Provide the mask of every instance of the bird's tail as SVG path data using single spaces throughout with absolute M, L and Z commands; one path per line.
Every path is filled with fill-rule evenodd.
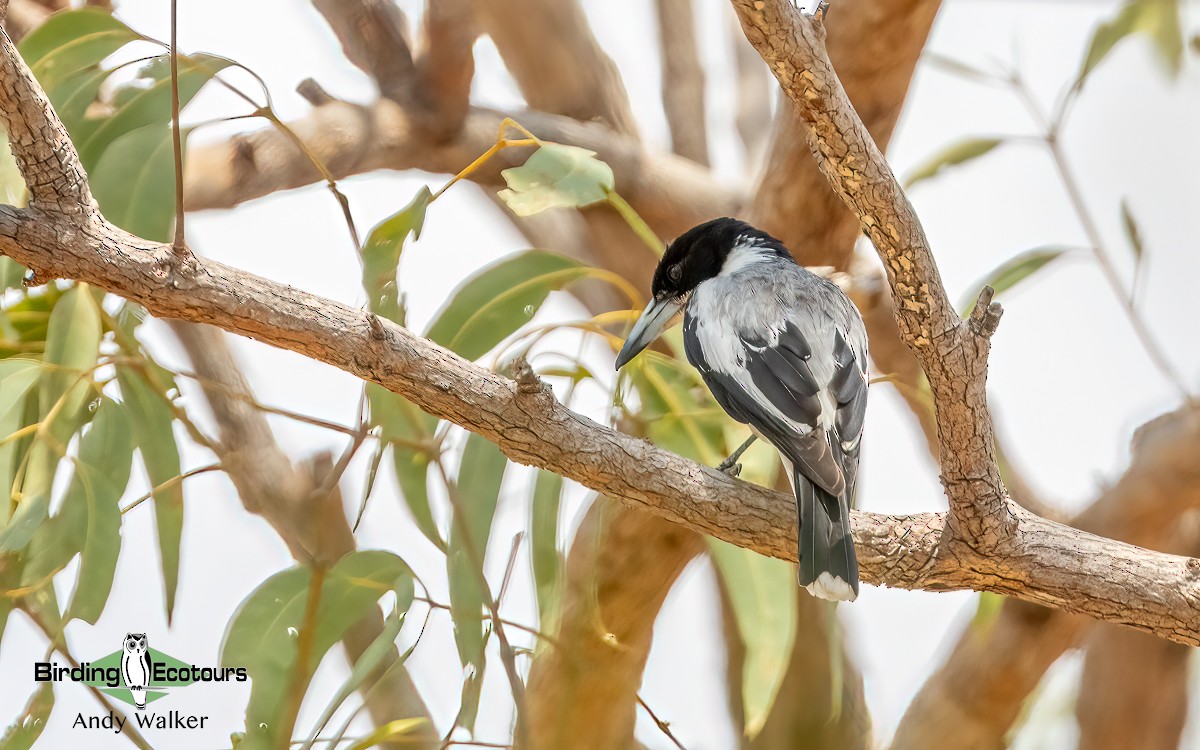
M 815 597 L 835 601 L 852 601 L 857 598 L 859 587 L 858 566 L 850 526 L 848 503 L 844 496 L 838 497 L 815 485 L 798 471 L 793 471 L 793 484 L 798 504 L 799 530 L 798 558 L 799 562 L 798 582 Z

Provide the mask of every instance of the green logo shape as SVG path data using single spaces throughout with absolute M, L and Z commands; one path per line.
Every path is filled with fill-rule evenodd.
M 148 652 L 152 665 L 152 674 L 157 673 L 162 665 L 172 669 L 174 674 L 191 674 L 191 665 L 150 647 Z M 103 678 L 89 680 L 84 683 L 130 705 L 136 705 L 133 695 L 126 685 L 122 674 L 120 687 L 110 687 Z M 182 679 L 155 681 L 146 689 L 145 698 L 147 704 L 168 695 L 166 688 L 188 686 L 196 681 L 190 679 Z M 118 650 L 90 664 L 94 668 L 106 671 L 114 667 L 120 675 L 123 651 Z

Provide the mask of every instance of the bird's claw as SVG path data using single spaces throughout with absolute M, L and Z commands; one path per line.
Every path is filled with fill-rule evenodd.
M 717 470 L 733 478 L 739 478 L 742 468 L 742 464 L 739 462 L 724 461 L 716 467 Z

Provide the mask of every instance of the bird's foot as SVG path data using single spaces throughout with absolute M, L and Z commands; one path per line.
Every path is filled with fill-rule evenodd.
M 717 466 L 717 470 L 733 478 L 739 478 L 742 468 L 742 464 L 733 460 L 728 459 Z

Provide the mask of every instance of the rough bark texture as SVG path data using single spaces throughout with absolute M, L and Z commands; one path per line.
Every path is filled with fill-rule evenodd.
M 950 743 L 965 750 L 1001 748 L 1028 695 L 1035 689 L 1047 669 L 1067 650 L 1079 644 L 1093 621 L 1020 602 L 1005 602 L 993 623 L 967 629 L 941 668 L 926 682 L 903 717 L 893 741 L 893 750 L 921 750 Z M 1161 417 L 1142 428 L 1135 439 L 1132 462 L 1121 479 L 1072 522 L 1081 529 L 1143 545 L 1161 544 L 1175 530 L 1180 514 L 1200 506 L 1200 467 L 1194 459 L 1200 451 L 1200 411 L 1192 408 Z
M 529 675 L 526 713 L 531 729 L 529 747 L 592 750 L 628 747 L 632 742 L 637 704 L 635 700 L 650 648 L 656 614 L 683 568 L 704 549 L 700 535 L 647 513 L 631 511 L 601 498 L 590 508 L 572 546 L 567 574 L 561 624 L 555 640 L 571 647 L 544 649 L 534 662 Z

